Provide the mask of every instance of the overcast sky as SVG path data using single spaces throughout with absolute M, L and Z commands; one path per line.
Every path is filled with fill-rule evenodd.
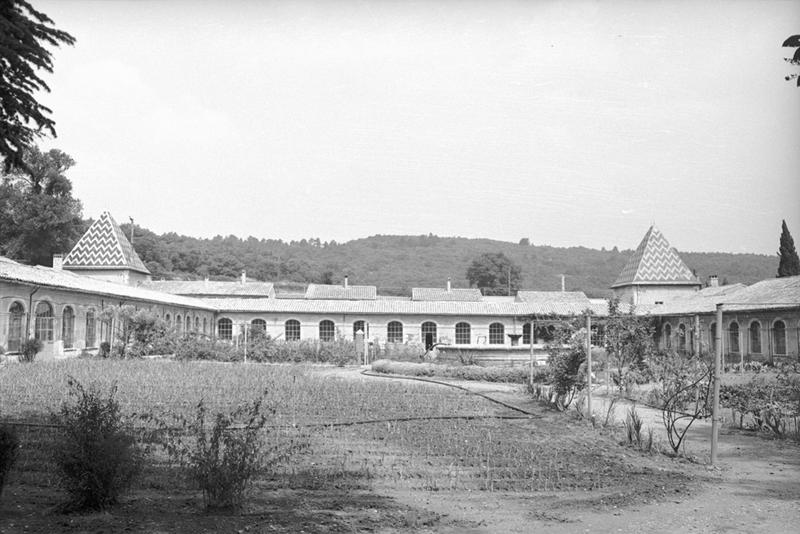
M 678 250 L 776 253 L 782 218 L 800 242 L 800 88 L 782 78 L 793 69 L 781 59 L 794 51 L 780 46 L 786 37 L 800 32 L 800 2 L 625 2 L 383 1 L 255 2 L 34 0 L 34 4 L 77 38 L 76 46 L 57 50 L 50 93 L 41 99 L 53 109 L 59 137 L 43 144 L 69 152 L 78 163 L 69 173 L 87 217 L 109 210 L 120 223 L 131 216 L 148 229 L 206 237 L 231 234 L 289 240 L 310 237 L 341 241 L 376 234 L 428 234 L 490 238 L 555 245 L 634 248 L 653 221 Z

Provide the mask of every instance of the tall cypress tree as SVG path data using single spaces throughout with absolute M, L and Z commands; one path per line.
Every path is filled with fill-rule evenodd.
M 780 247 L 778 252 L 779 258 L 778 277 L 782 277 L 800 275 L 800 259 L 796 250 L 793 239 L 784 220 L 782 222 L 782 232 L 780 238 Z

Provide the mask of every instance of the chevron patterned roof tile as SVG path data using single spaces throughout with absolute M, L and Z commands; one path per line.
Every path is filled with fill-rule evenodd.
M 699 284 L 696 278 L 680 257 L 677 252 L 655 226 L 651 226 L 634 253 L 628 261 L 612 287 L 641 283 L 692 284 Z
M 116 222 L 108 212 L 103 212 L 99 219 L 94 222 L 64 259 L 63 264 L 65 268 L 93 267 L 98 268 L 127 268 L 149 274 L 148 270 Z

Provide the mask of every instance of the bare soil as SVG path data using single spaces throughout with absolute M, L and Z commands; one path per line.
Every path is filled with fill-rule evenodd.
M 617 444 L 619 438 L 609 430 L 598 430 L 568 414 L 558 413 L 531 401 L 516 385 L 459 383 L 533 412 L 536 416 L 525 420 L 494 420 L 483 423 L 503 440 L 523 436 L 572 435 L 578 445 L 591 438 L 595 449 L 587 451 L 595 463 L 587 478 L 602 472 L 605 483 L 600 489 L 571 488 L 552 491 L 515 491 L 425 488 L 423 480 L 355 472 L 343 477 L 320 481 L 314 473 L 297 472 L 290 480 L 260 480 L 245 510 L 234 514 L 203 511 L 201 495 L 167 478 L 149 477 L 150 482 L 139 487 L 116 507 L 102 513 L 64 514 L 58 510 L 63 495 L 55 485 L 53 475 L 30 466 L 24 476 L 13 475 L 0 500 L 0 533 L 35 532 L 95 533 L 100 532 L 262 532 L 266 533 L 315 532 L 438 532 L 449 533 L 540 532 L 796 532 L 800 521 L 800 448 L 795 442 L 772 439 L 762 434 L 722 429 L 718 466 L 707 465 L 711 425 L 702 421 L 690 432 L 687 454 L 695 460 L 644 454 Z M 348 438 L 345 444 L 330 443 L 330 447 L 347 446 L 356 457 L 372 458 L 371 443 Z M 358 369 L 327 369 L 331 379 L 356 380 L 386 380 L 358 375 Z M 431 459 L 415 469 L 444 470 L 447 459 Z M 657 413 L 647 413 L 647 422 L 658 425 Z M 624 417 L 624 407 L 617 407 L 615 418 Z M 514 413 L 498 406 L 499 414 Z M 411 456 L 417 463 L 423 462 L 422 456 Z

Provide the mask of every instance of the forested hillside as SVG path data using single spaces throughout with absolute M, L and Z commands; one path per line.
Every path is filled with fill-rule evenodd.
M 289 243 L 279 240 L 241 239 L 233 236 L 199 239 L 170 233 L 159 235 L 137 226 L 133 245 L 156 279 L 191 278 L 233 279 L 246 269 L 249 278 L 284 283 L 339 283 L 346 274 L 352 284 L 377 285 L 381 294 L 408 295 L 411 287 L 443 286 L 450 276 L 455 287 L 466 287 L 468 283 L 465 274 L 470 262 L 482 253 L 502 252 L 522 268 L 522 288 L 537 290 L 560 290 L 560 275 L 565 273 L 567 290 L 582 290 L 590 296 L 605 296 L 633 250 L 598 250 L 581 247 L 561 248 L 478 239 L 425 236 L 392 236 L 378 235 L 342 243 L 328 242 L 312 239 Z M 681 253 L 684 260 L 703 281 L 711 274 L 719 275 L 720 281 L 749 283 L 776 276 L 777 258 L 765 255 L 718 253 Z M 121 225 L 129 236 L 130 226 Z

